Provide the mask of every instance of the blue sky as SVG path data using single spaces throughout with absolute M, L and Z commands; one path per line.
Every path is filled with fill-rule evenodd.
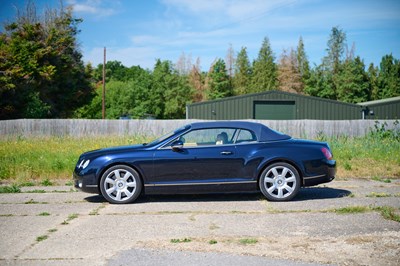
M 371 62 L 378 65 L 383 55 L 392 53 L 396 58 L 400 59 L 400 0 L 394 0 L 300 0 L 138 0 L 64 0 L 64 5 L 73 5 L 75 16 L 84 20 L 79 27 L 81 31 L 78 38 L 85 62 L 90 62 L 95 66 L 103 61 L 103 47 L 107 47 L 107 60 L 119 60 L 126 66 L 139 65 L 144 68 L 152 69 L 157 58 L 176 62 L 182 53 L 191 58 L 194 63 L 199 56 L 202 69 L 207 70 L 216 58 L 225 58 L 230 44 L 237 53 L 244 45 L 247 49 L 250 60 L 256 58 L 264 37 L 268 37 L 277 60 L 284 49 L 296 48 L 300 35 L 304 40 L 306 52 L 311 64 L 320 64 L 322 58 L 326 53 L 327 43 L 332 27 L 338 26 L 346 32 L 349 49 L 355 43 L 355 54 L 363 58 L 367 67 Z M 15 7 L 23 7 L 27 0 L 0 0 L 0 21 L 3 22 L 13 18 L 16 14 Z M 46 6 L 57 7 L 59 0 L 35 0 L 34 2 L 40 13 Z

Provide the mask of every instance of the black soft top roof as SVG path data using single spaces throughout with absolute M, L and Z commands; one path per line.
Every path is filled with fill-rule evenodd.
M 270 141 L 274 141 L 290 139 L 291 137 L 287 135 L 271 129 L 263 124 L 253 122 L 241 121 L 218 121 L 214 122 L 196 122 L 189 125 L 192 129 L 213 128 L 236 128 L 245 129 L 253 131 L 256 135 L 257 139 L 261 142 Z

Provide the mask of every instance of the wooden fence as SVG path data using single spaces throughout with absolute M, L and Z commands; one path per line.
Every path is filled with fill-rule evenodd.
M 77 119 L 21 119 L 19 120 L 8 120 L 0 121 L 0 138 L 31 137 L 64 136 L 74 137 L 107 136 L 123 136 L 130 135 L 159 136 L 186 124 L 201 120 L 99 120 Z M 370 120 L 279 120 L 247 120 L 261 123 L 266 125 L 273 129 L 295 137 L 308 138 L 315 138 L 320 135 L 333 136 L 363 136 L 374 129 L 376 122 L 380 125 L 385 124 L 386 129 L 400 128 L 396 120 L 380 120 L 378 121 Z

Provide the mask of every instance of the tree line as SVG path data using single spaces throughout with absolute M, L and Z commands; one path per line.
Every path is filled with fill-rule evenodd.
M 277 59 L 271 48 L 269 39 L 265 37 L 256 58 L 250 62 L 246 47 L 242 47 L 237 54 L 230 45 L 224 58 L 216 58 L 207 71 L 202 71 L 199 57 L 193 62 L 191 56 L 183 53 L 175 63 L 168 60 L 157 59 L 152 70 L 144 69 L 139 66 L 126 67 L 120 61 L 110 61 L 106 63 L 106 117 L 111 119 L 127 116 L 134 118 L 154 117 L 160 119 L 185 118 L 185 104 L 271 90 L 277 90 L 314 96 L 352 103 L 356 103 L 393 97 L 400 95 L 400 61 L 391 55 L 384 55 L 378 67 L 371 63 L 367 68 L 361 57 L 355 55 L 354 44 L 349 48 L 345 31 L 338 27 L 333 27 L 327 42 L 326 54 L 319 65 L 310 66 L 302 37 L 298 41 L 297 47 L 284 50 Z M 102 64 L 94 68 L 89 64 L 84 64 L 77 43 L 78 25 L 83 20 L 72 17 L 72 10 L 63 8 L 48 11 L 39 17 L 33 4 L 29 3 L 25 11 L 18 14 L 16 20 L 5 25 L 0 35 L 0 119 L 31 118 L 101 118 L 102 86 Z

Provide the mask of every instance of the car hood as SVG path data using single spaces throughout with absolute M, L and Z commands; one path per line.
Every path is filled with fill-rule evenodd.
M 138 144 L 140 145 L 134 145 L 122 146 L 106 148 L 90 151 L 83 153 L 80 157 L 86 158 L 90 158 L 102 156 L 103 155 L 120 153 L 129 152 L 137 150 L 142 150 L 146 147 L 142 144 Z

